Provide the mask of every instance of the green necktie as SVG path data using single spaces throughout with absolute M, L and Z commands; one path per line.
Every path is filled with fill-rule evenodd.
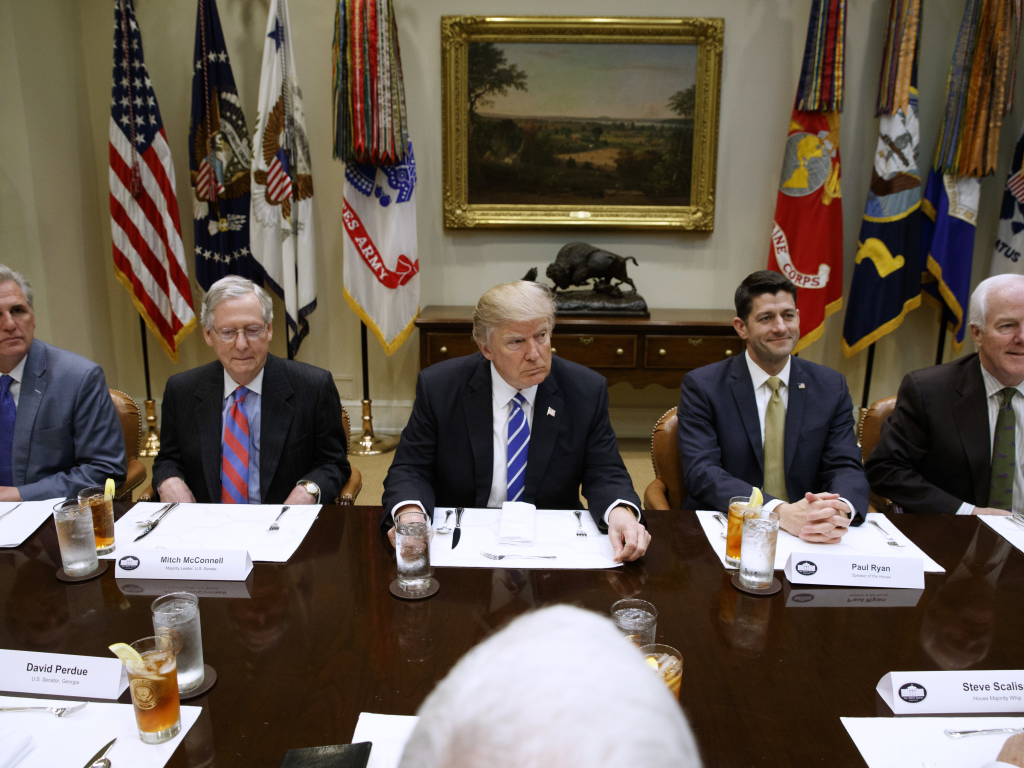
M 1013 395 L 1018 390 L 1008 386 L 1000 391 L 1001 400 L 996 424 L 992 455 L 991 482 L 988 507 L 1012 511 L 1016 456 L 1015 439 L 1015 415 L 1012 404 Z
M 767 379 L 767 385 L 773 391 L 767 406 L 765 418 L 764 457 L 764 492 L 788 503 L 784 465 L 785 447 L 785 430 L 786 412 L 780 392 L 782 381 L 776 375 Z

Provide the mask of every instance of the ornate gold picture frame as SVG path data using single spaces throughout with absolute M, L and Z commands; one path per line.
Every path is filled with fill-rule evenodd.
M 443 211 L 446 228 L 512 228 L 587 227 L 713 231 L 724 18 L 617 18 L 445 16 L 441 18 L 442 66 Z

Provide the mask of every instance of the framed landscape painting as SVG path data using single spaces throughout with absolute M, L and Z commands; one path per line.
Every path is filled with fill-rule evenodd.
M 446 228 L 587 226 L 711 231 L 714 224 L 714 200 L 724 19 L 444 16 L 442 22 L 443 178 L 444 219 Z

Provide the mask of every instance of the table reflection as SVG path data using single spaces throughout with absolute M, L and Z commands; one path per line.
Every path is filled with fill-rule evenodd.
M 997 582 L 1013 548 L 1006 539 L 981 534 L 983 526 L 979 525 L 961 561 L 939 589 L 926 610 L 921 629 L 922 644 L 927 653 L 942 670 L 965 669 L 981 662 L 989 653 L 994 635 L 996 622 L 995 599 Z
M 732 649 L 744 656 L 757 657 L 765 648 L 771 611 L 772 599 L 745 595 L 731 585 L 732 571 L 726 571 L 723 575 L 720 589 L 718 618 L 724 634 Z
M 50 652 L 61 650 L 67 637 L 70 624 L 70 612 L 68 600 L 68 587 L 53 577 L 57 566 L 45 551 L 35 551 L 33 557 L 29 557 L 15 566 L 15 574 L 10 594 L 5 605 L 5 625 L 19 647 Z M 16 561 L 21 560 L 23 555 L 17 554 Z

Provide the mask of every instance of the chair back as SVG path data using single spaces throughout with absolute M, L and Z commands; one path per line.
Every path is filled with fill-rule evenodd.
M 142 420 L 140 410 L 133 398 L 121 391 L 110 389 L 109 391 L 120 421 L 124 437 L 127 456 L 128 459 L 138 458 L 141 443 L 142 429 Z
M 343 404 L 341 406 L 343 426 L 346 443 L 346 454 L 350 447 L 350 418 Z
M 652 438 L 652 460 L 656 477 L 664 483 L 670 508 L 676 510 L 680 509 L 688 494 L 684 480 L 677 440 L 678 427 L 677 408 L 672 408 L 660 418 L 653 429 Z
M 883 424 L 893 413 L 897 399 L 895 395 L 875 401 L 869 408 L 861 421 L 858 437 L 861 445 L 862 461 L 866 461 L 878 441 Z

